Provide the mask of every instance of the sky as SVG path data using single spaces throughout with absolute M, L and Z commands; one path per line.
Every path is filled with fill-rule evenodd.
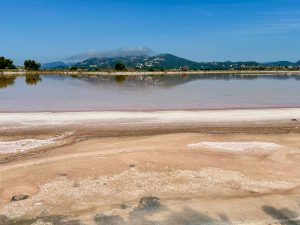
M 60 60 L 78 60 L 82 57 L 97 55 L 101 56 L 118 54 L 118 52 L 138 54 L 139 51 L 151 54 L 168 53 L 197 61 L 240 61 L 252 60 L 263 62 L 281 60 L 300 61 L 300 0 L 158 0 L 0 0 L 0 55 L 13 59 L 16 64 L 22 64 L 24 59 L 33 59 L 43 62 L 48 62 Z

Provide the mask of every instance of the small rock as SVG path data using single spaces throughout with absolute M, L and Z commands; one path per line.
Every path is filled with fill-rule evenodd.
M 129 167 L 131 168 L 133 168 L 137 165 L 134 164 L 130 164 Z
M 138 209 L 148 210 L 157 209 L 160 207 L 160 200 L 159 198 L 150 196 L 151 197 L 145 197 L 141 198 L 138 205 Z
M 75 183 L 74 182 L 73 187 L 76 188 L 80 187 L 80 184 L 79 183 Z
M 59 175 L 57 176 L 67 177 L 69 175 L 65 173 L 60 173 L 56 175 Z
M 297 119 L 292 119 L 291 121 L 295 122 L 299 121 Z
M 129 207 L 125 204 L 121 204 L 120 206 L 121 210 L 122 208 L 123 210 L 128 208 Z
M 12 201 L 20 201 L 28 199 L 30 197 L 27 195 L 16 195 L 18 196 L 13 196 L 12 199 Z

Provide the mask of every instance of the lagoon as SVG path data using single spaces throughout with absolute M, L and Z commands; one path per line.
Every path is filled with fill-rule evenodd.
M 52 75 L 5 77 L 0 77 L 0 112 L 38 112 L 45 111 L 49 112 L 72 111 L 135 111 L 178 110 L 223 109 L 260 108 L 271 108 L 300 107 L 300 75 L 277 75 L 273 74 L 263 75 L 212 74 L 206 75 L 174 75 L 152 76 L 69 76 L 52 74 Z

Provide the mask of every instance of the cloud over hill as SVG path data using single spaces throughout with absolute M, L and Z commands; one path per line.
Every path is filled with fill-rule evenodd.
M 147 56 L 153 53 L 153 52 L 150 48 L 144 47 L 130 47 L 128 48 L 119 48 L 107 51 L 98 51 L 92 50 L 84 53 L 80 53 L 69 57 L 66 59 L 69 61 L 80 61 L 85 60 L 91 58 L 104 58 L 119 57 L 138 56 Z

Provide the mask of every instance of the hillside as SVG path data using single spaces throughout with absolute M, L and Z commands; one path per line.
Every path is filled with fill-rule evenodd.
M 74 65 L 80 68 L 87 68 L 92 69 L 90 68 L 107 69 L 113 69 L 116 63 L 121 62 L 125 64 L 127 68 L 142 69 L 177 69 L 183 67 L 195 68 L 199 68 L 199 63 L 194 62 L 186 59 L 177 57 L 173 55 L 167 54 L 162 54 L 155 56 L 138 56 L 124 57 L 102 58 L 92 58 L 76 64 Z
M 154 56 L 131 56 L 121 57 L 99 58 L 90 58 L 81 62 L 73 63 L 56 62 L 43 64 L 42 69 L 67 69 L 73 66 L 77 68 L 92 70 L 114 69 L 116 63 L 121 62 L 125 64 L 127 69 L 156 70 L 165 69 L 167 70 L 184 68 L 185 67 L 191 70 L 242 70 L 246 68 L 256 69 L 263 69 L 263 67 L 294 67 L 300 66 L 300 61 L 295 62 L 283 61 L 264 63 L 259 63 L 254 61 L 238 62 L 224 61 L 226 62 L 196 62 L 182 58 L 169 54 L 162 54 Z
M 61 61 L 55 61 L 57 62 L 46 63 L 42 64 L 42 69 L 61 69 L 68 68 L 68 67 L 73 65 L 76 63 L 65 63 Z

